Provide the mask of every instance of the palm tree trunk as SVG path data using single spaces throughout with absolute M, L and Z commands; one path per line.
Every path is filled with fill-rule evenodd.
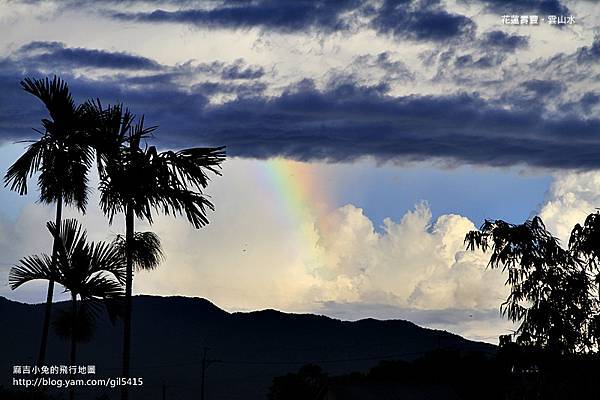
M 54 285 L 54 281 L 50 280 L 48 284 L 47 297 L 46 301 L 43 325 L 40 348 L 38 356 L 38 366 L 41 367 L 44 363 L 46 354 L 49 330 L 53 300 Z M 62 218 L 62 209 L 63 203 L 61 194 L 57 200 L 55 221 L 58 232 L 60 233 L 60 226 Z M 55 237 L 53 242 L 52 261 L 53 266 L 55 266 L 57 261 L 58 243 L 59 238 Z
M 126 211 L 126 276 L 125 299 L 124 331 L 123 344 L 123 355 L 122 376 L 129 379 L 130 373 L 131 341 L 132 297 L 133 263 L 131 246 L 134 236 L 134 214 L 132 206 L 127 206 Z M 121 400 L 128 400 L 128 385 L 123 385 L 121 392 Z
M 72 310 L 71 314 L 72 318 L 71 333 L 71 338 L 70 361 L 70 366 L 75 366 L 76 360 L 76 354 L 77 332 L 78 315 L 77 304 L 77 295 L 74 293 L 72 293 Z M 75 387 L 71 385 L 69 396 L 70 400 L 74 400 L 75 396 Z M 73 381 L 74 376 L 71 372 L 70 376 L 70 380 Z

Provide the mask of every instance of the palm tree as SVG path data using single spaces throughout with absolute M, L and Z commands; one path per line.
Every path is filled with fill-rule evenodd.
M 197 229 L 209 223 L 206 214 L 208 210 L 214 210 L 214 206 L 203 192 L 209 181 L 208 173 L 220 174 L 219 168 L 225 157 L 224 147 L 210 148 L 193 148 L 177 151 L 166 151 L 160 152 L 153 146 L 140 147 L 140 142 L 150 137 L 157 127 L 145 127 L 143 117 L 135 125 L 133 115 L 121 105 L 111 106 L 104 109 L 99 102 L 88 102 L 88 107 L 94 110 L 98 122 L 95 133 L 94 145 L 96 149 L 100 182 L 99 187 L 101 195 L 100 206 L 111 222 L 117 213 L 125 214 L 125 248 L 127 265 L 126 278 L 123 353 L 123 377 L 129 378 L 131 338 L 131 309 L 133 272 L 135 253 L 135 217 L 153 223 L 153 210 L 168 215 L 178 216 L 184 214 L 190 223 Z M 128 395 L 127 388 L 123 387 L 122 398 L 127 399 Z
M 37 141 L 31 141 L 24 154 L 16 160 L 8 170 L 4 178 L 5 185 L 22 195 L 28 194 L 27 181 L 34 174 L 38 174 L 38 186 L 40 190 L 40 202 L 48 204 L 56 203 L 55 226 L 61 227 L 62 211 L 63 205 L 76 206 L 80 211 L 85 212 L 88 191 L 87 186 L 88 181 L 87 174 L 93 160 L 93 153 L 85 142 L 86 118 L 85 108 L 75 104 L 67 84 L 56 76 L 52 79 L 26 79 L 21 82 L 23 89 L 41 100 L 49 113 L 50 119 L 42 119 L 43 130 L 34 130 L 41 135 Z M 44 363 L 51 315 L 54 286 L 54 281 L 50 279 L 48 285 L 47 296 L 38 361 L 39 366 Z M 51 258 L 56 262 L 57 240 L 55 238 Z
M 77 300 L 83 300 L 85 304 L 102 299 L 113 299 L 122 295 L 125 276 L 125 260 L 119 247 L 112 243 L 88 243 L 85 230 L 73 219 L 63 220 L 60 227 L 49 221 L 47 226 L 55 240 L 57 250 L 55 260 L 45 254 L 31 256 L 21 259 L 19 265 L 12 268 L 9 275 L 9 284 L 13 290 L 30 281 L 42 279 L 55 282 L 63 286 L 71 294 L 70 329 L 71 346 L 70 351 L 70 365 L 75 365 L 76 359 L 76 344 L 79 336 L 78 332 L 83 316 Z M 70 398 L 74 399 L 74 387 L 70 388 Z

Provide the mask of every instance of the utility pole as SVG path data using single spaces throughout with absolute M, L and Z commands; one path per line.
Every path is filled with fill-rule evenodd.
M 162 387 L 162 400 L 166 400 L 166 385 L 164 381 L 163 380 Z
M 209 348 L 204 346 L 203 351 L 202 361 L 201 368 L 201 389 L 200 393 L 201 395 L 200 399 L 205 400 L 205 379 L 206 371 L 210 365 L 217 362 L 221 362 L 221 360 L 215 359 L 209 359 L 208 360 L 207 355 Z

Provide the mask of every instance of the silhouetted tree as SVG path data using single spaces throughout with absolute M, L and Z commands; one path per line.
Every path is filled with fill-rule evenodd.
M 561 354 L 572 353 L 590 348 L 590 320 L 594 306 L 590 296 L 591 280 L 584 264 L 568 249 L 563 249 L 556 238 L 548 231 L 538 216 L 519 225 L 511 224 L 501 220 L 486 220 L 478 231 L 470 231 L 465 238 L 466 247 L 471 250 L 481 248 L 484 252 L 491 248 L 491 255 L 488 266 L 492 268 L 501 267 L 508 275 L 507 283 L 510 287 L 510 294 L 501 307 L 502 313 L 514 321 L 523 321 L 516 332 L 518 343 L 547 349 Z
M 33 280 L 51 280 L 63 286 L 71 295 L 71 308 L 70 315 L 71 325 L 70 336 L 71 340 L 70 359 L 70 365 L 75 365 L 76 359 L 76 345 L 78 337 L 78 328 L 81 322 L 90 317 L 88 312 L 85 318 L 80 318 L 78 299 L 88 302 L 101 299 L 113 299 L 122 295 L 126 264 L 119 247 L 111 243 L 100 242 L 96 243 L 88 243 L 86 233 L 74 219 L 63 220 L 60 230 L 52 221 L 47 224 L 49 230 L 56 240 L 57 246 L 57 255 L 55 263 L 47 254 L 30 256 L 20 260 L 20 265 L 13 267 L 9 275 L 9 283 L 12 289 L 16 289 L 23 284 Z M 74 387 L 70 391 L 70 398 L 74 399 Z
M 41 135 L 37 141 L 25 141 L 31 143 L 25 152 L 8 170 L 4 178 L 5 185 L 22 195 L 28 194 L 27 181 L 33 174 L 38 174 L 38 186 L 40 190 L 40 201 L 47 204 L 56 203 L 55 225 L 61 226 L 63 204 L 75 206 L 84 213 L 87 202 L 87 174 L 93 160 L 93 154 L 85 139 L 88 121 L 84 107 L 76 105 L 66 83 L 56 76 L 52 79 L 26 79 L 21 82 L 23 89 L 41 100 L 49 113 L 50 119 L 42 119 L 42 130 L 34 130 Z M 45 358 L 51 314 L 54 286 L 54 281 L 49 279 L 43 327 L 37 364 L 43 364 Z M 53 245 L 52 259 L 56 259 L 56 239 Z
M 101 195 L 100 206 L 111 222 L 117 213 L 125 214 L 125 243 L 127 264 L 123 351 L 123 376 L 129 378 L 131 337 L 131 302 L 135 244 L 135 217 L 153 223 L 153 211 L 176 216 L 184 214 L 190 223 L 197 229 L 209 223 L 205 213 L 215 208 L 202 191 L 208 186 L 210 172 L 220 175 L 219 166 L 224 160 L 225 154 L 222 147 L 214 148 L 190 148 L 185 150 L 160 152 L 153 146 L 140 146 L 154 131 L 157 127 L 145 127 L 143 117 L 134 125 L 134 115 L 120 105 L 110 106 L 104 109 L 99 101 L 88 103 L 88 107 L 94 110 L 98 122 L 95 132 L 95 143 L 100 181 L 99 187 Z M 122 392 L 122 399 L 129 397 L 125 386 Z
M 575 257 L 585 264 L 588 270 L 594 277 L 596 285 L 596 304 L 596 312 L 592 319 L 590 326 L 591 333 L 595 337 L 598 349 L 600 352 L 600 212 L 595 212 L 587 216 L 583 226 L 576 224 L 571 233 L 569 241 L 569 246 Z

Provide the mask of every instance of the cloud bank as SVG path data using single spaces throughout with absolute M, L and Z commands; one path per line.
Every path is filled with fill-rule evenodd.
M 59 73 L 69 81 L 76 96 L 81 100 L 98 97 L 105 102 L 123 102 L 166 132 L 158 134 L 163 146 L 227 145 L 230 155 L 263 159 L 280 156 L 305 161 L 347 162 L 367 157 L 383 162 L 441 160 L 446 163 L 499 166 L 524 165 L 535 167 L 567 169 L 593 169 L 599 167 L 600 137 L 600 104 L 592 78 L 597 68 L 587 60 L 595 58 L 599 37 L 592 43 L 570 54 L 561 53 L 551 59 L 534 61 L 530 65 L 503 72 L 506 77 L 519 75 L 517 85 L 508 86 L 492 81 L 478 91 L 456 89 L 447 93 L 398 93 L 398 87 L 424 79 L 419 73 L 389 52 L 355 57 L 356 71 L 371 71 L 375 80 L 369 80 L 352 71 L 329 71 L 326 78 L 318 80 L 307 78 L 275 85 L 273 80 L 278 72 L 264 65 L 253 65 L 240 58 L 233 61 L 191 61 L 170 66 L 133 53 L 73 47 L 60 42 L 31 41 L 0 61 L 0 141 L 29 138 L 43 111 L 33 98 L 20 91 L 18 83 L 23 77 Z M 481 81 L 505 62 L 506 54 L 527 47 L 528 37 L 497 31 L 487 31 L 476 44 L 479 48 L 466 53 L 453 50 L 431 56 L 440 69 L 432 81 Z M 575 86 L 588 87 L 578 98 Z M 168 102 L 155 101 L 169 98 Z
M 167 261 L 155 271 L 137 273 L 135 281 L 135 293 L 167 295 L 174 294 L 206 297 L 229 310 L 273 308 L 299 312 L 316 312 L 347 319 L 369 317 L 413 319 L 428 326 L 452 330 L 493 341 L 498 329 L 506 329 L 507 324 L 499 317 L 498 306 L 505 296 L 504 279 L 498 271 L 487 270 L 484 255 L 465 251 L 463 244 L 464 234 L 475 227 L 467 218 L 456 215 L 445 215 L 433 220 L 427 203 L 418 203 L 414 209 L 393 219 L 388 217 L 380 228 L 358 207 L 348 204 L 319 216 L 310 213 L 304 218 L 286 224 L 265 196 L 271 196 L 249 175 L 264 167 L 260 161 L 231 160 L 224 171 L 228 180 L 215 181 L 211 194 L 218 208 L 207 228 L 194 230 L 185 221 L 159 217 L 152 229 L 162 238 Z M 15 221 L 4 220 L 0 225 L 0 249 L 4 257 L 0 269 L 0 295 L 30 301 L 43 301 L 44 295 L 43 284 L 32 284 L 12 293 L 6 285 L 7 268 L 24 255 L 47 251 L 51 246 L 49 236 L 40 226 L 54 214 L 52 208 L 28 203 Z M 91 240 L 105 240 L 124 229 L 119 218 L 112 227 L 95 207 L 90 207 L 87 215 L 82 217 L 67 209 L 66 216 L 77 216 L 88 229 Z M 369 314 L 370 307 L 381 309 L 375 314 Z M 486 322 L 489 328 L 480 329 Z M 137 229 L 146 229 L 143 223 Z M 242 195 L 244 203 L 237 201 Z
M 515 326 L 500 317 L 499 306 L 508 294 L 501 271 L 487 269 L 487 255 L 464 250 L 464 234 L 476 226 L 468 218 L 454 214 L 445 214 L 433 219 L 428 204 L 423 201 L 405 213 L 388 218 L 379 226 L 358 206 L 347 204 L 318 215 L 309 213 L 291 223 L 278 212 L 274 212 L 270 193 L 256 181 L 265 162 L 235 159 L 228 162 L 224 172 L 227 179 L 217 180 L 211 185 L 211 194 L 218 207 L 208 227 L 196 231 L 183 221 L 159 216 L 153 228 L 162 238 L 168 260 L 156 270 L 136 274 L 135 292 L 164 295 L 176 294 L 206 297 L 228 310 L 271 308 L 299 312 L 315 312 L 345 319 L 358 319 L 366 317 L 408 319 L 423 325 L 452 331 L 472 338 L 495 342 L 499 334 L 506 333 Z M 551 231 L 564 239 L 574 224 L 581 221 L 600 204 L 600 173 L 558 173 L 545 200 L 538 211 Z M 1 277 L 23 255 L 47 251 L 51 246 L 49 236 L 40 226 L 54 216 L 51 208 L 28 203 L 15 221 L 5 219 L 0 222 Z M 119 219 L 110 227 L 95 206 L 90 208 L 88 214 L 81 218 L 92 240 L 105 240 L 124 229 Z M 0 283 L 0 295 L 28 301 L 44 301 L 44 284 L 30 285 L 11 293 L 3 277 Z M 67 210 L 66 216 L 77 216 L 72 210 Z M 139 223 L 140 231 L 148 228 Z

